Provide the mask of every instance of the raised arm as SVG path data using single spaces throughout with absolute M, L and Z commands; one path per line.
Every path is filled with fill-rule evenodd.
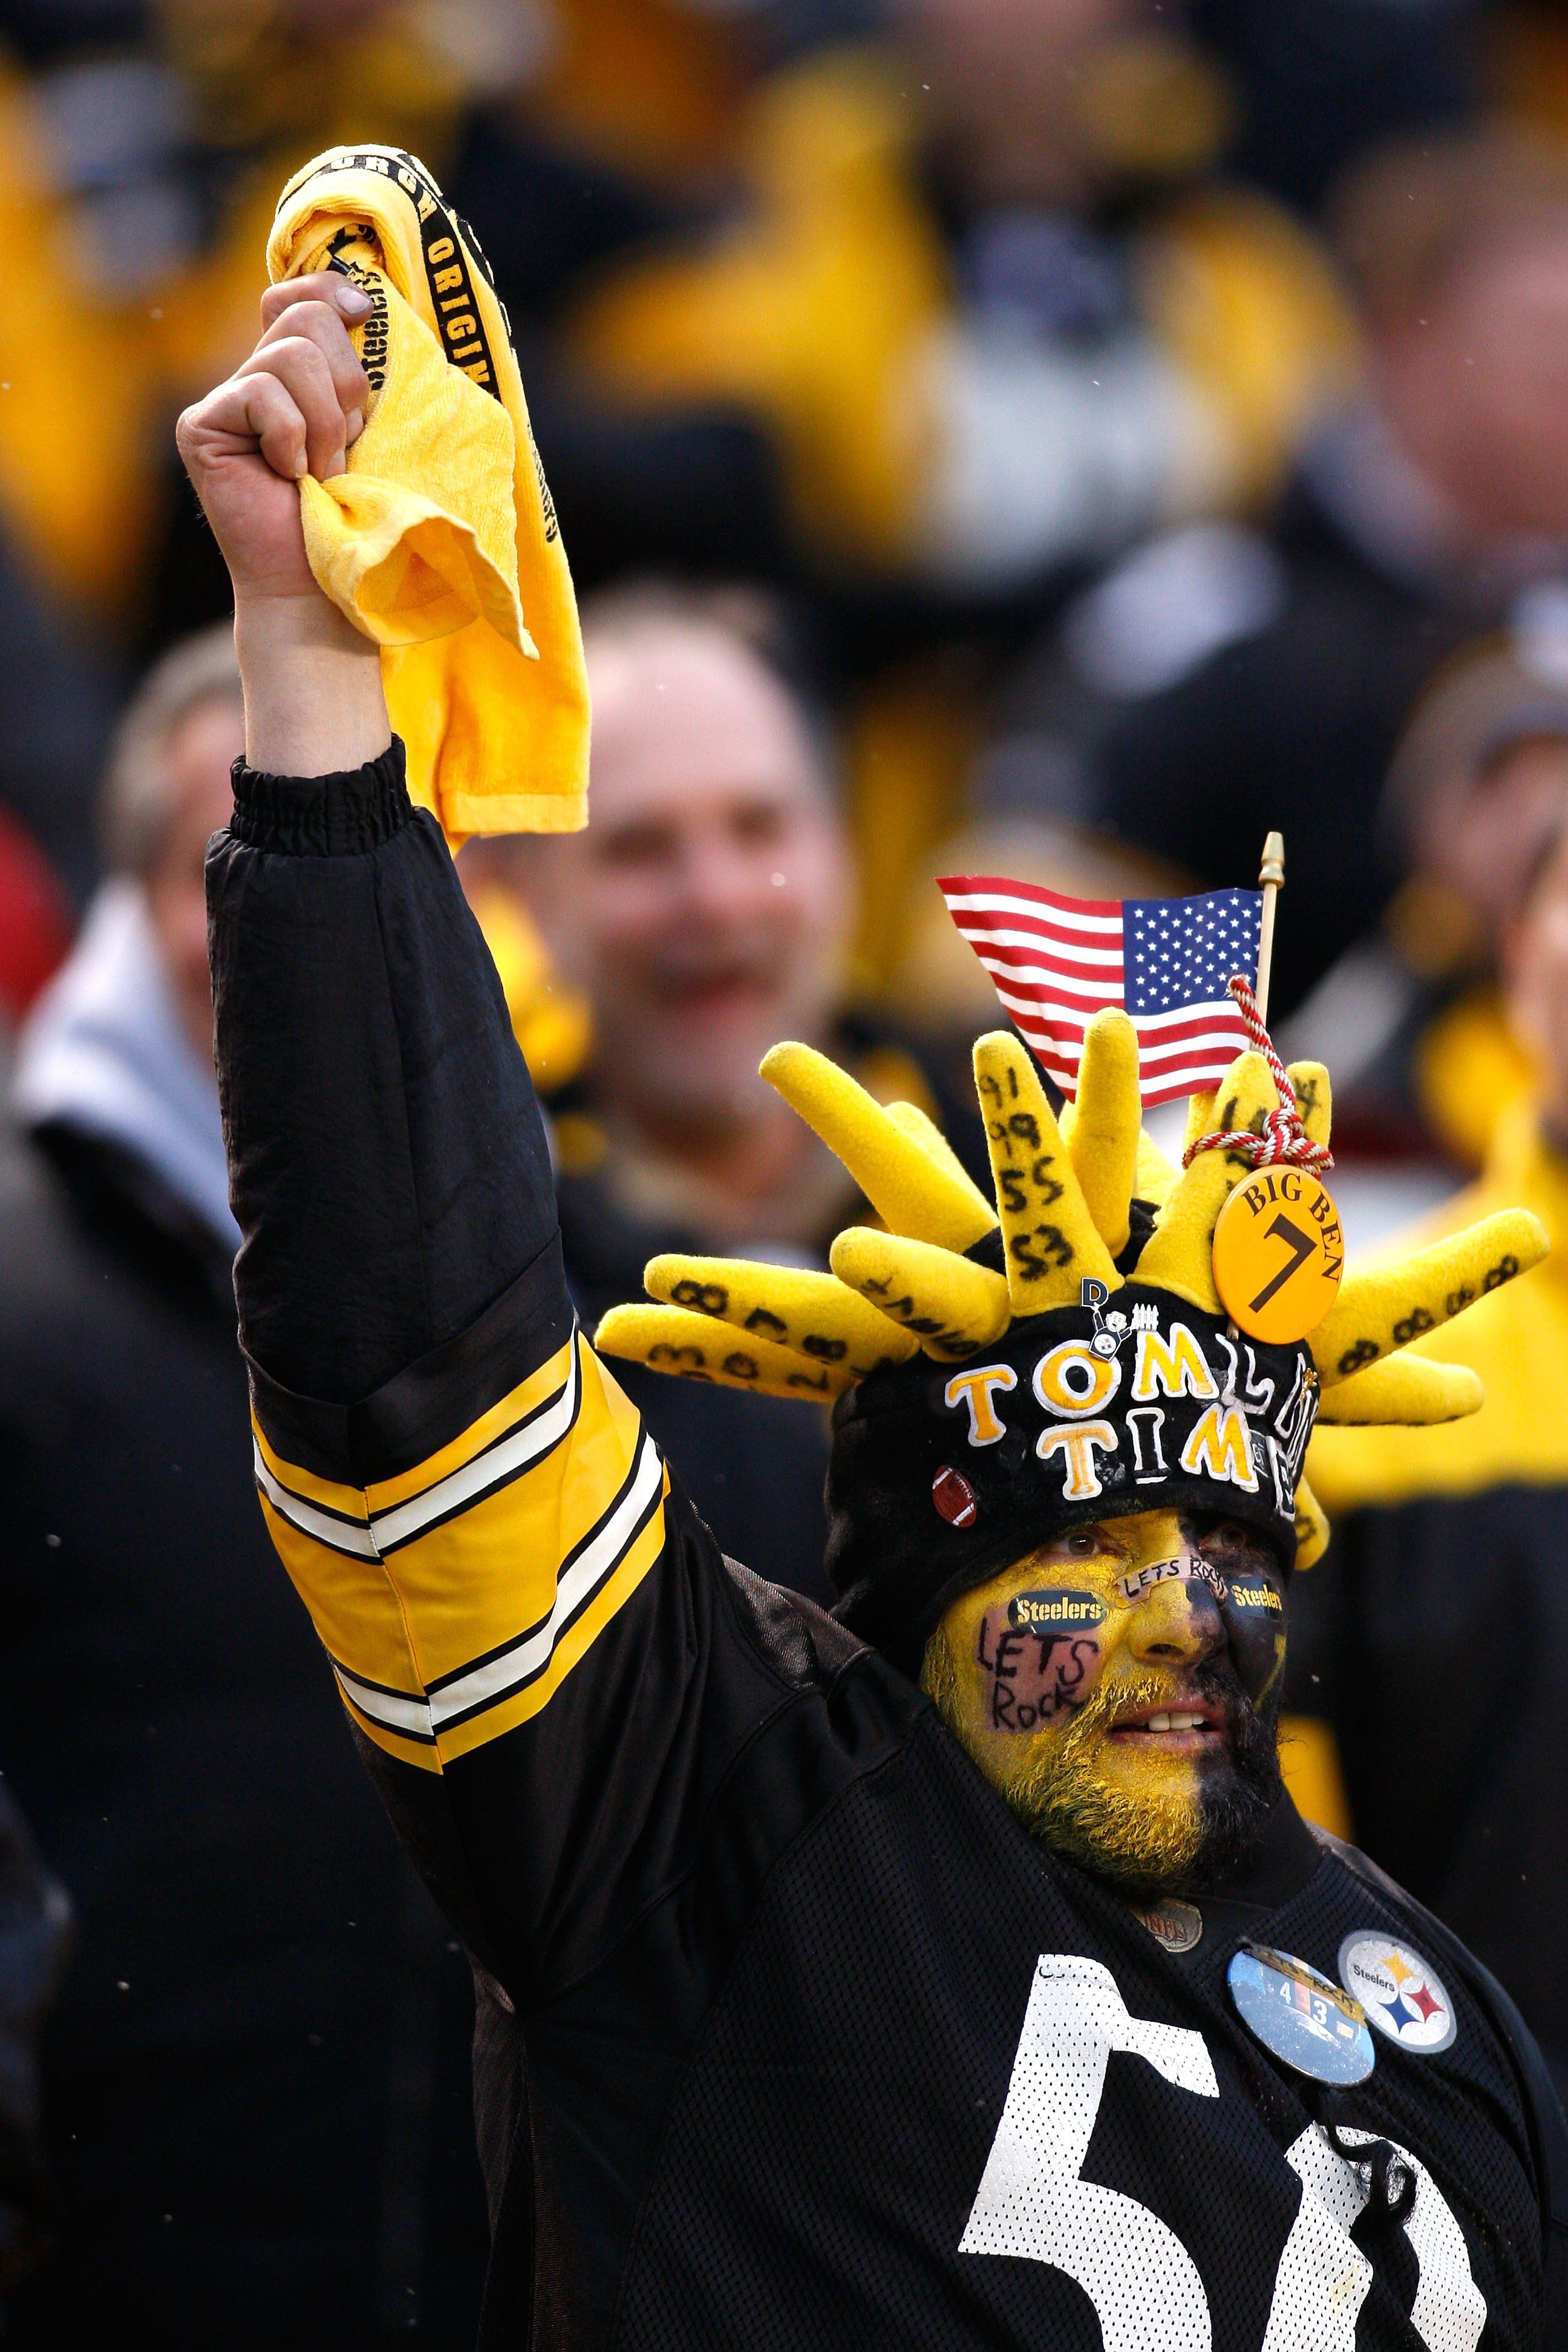
M 474 1323 L 549 1251 L 555 1227 L 546 1150 L 526 1072 L 510 1037 L 491 965 L 432 821 L 410 811 L 382 692 L 379 653 L 319 591 L 305 559 L 295 477 L 340 473 L 368 390 L 345 325 L 369 306 L 349 282 L 326 276 L 269 290 L 262 341 L 241 372 L 181 420 L 180 445 L 231 570 L 246 704 L 247 764 L 237 779 L 237 820 L 211 863 L 214 976 L 235 1204 L 245 1237 L 237 1275 L 245 1344 L 277 1423 L 286 1391 L 326 1408 L 357 1405 Z M 552 1351 L 570 1328 L 563 1287 L 541 1267 L 531 1307 Z M 385 1450 L 367 1440 L 347 1467 L 383 1475 Z
M 248 735 L 231 829 L 209 851 L 209 910 L 221 1087 L 241 1249 L 236 1280 L 256 1412 L 258 1482 L 273 1535 L 330 1654 L 343 1698 L 395 1816 L 475 1949 L 514 1990 L 549 1971 L 579 1857 L 613 1885 L 637 1814 L 617 1782 L 647 1768 L 681 1712 L 687 1652 L 669 1649 L 664 1683 L 647 1671 L 667 1510 L 664 1468 L 632 1410 L 572 1327 L 542 1124 L 493 968 L 433 818 L 410 807 L 382 695 L 378 656 L 319 593 L 305 560 L 295 481 L 301 465 L 328 477 L 340 467 L 366 392 L 347 330 L 355 289 L 326 278 L 273 290 L 262 341 L 244 370 L 182 418 L 179 443 L 233 576 Z M 608 1721 L 641 1729 L 637 1762 L 587 1728 Z M 591 1658 L 592 1705 L 565 1686 Z

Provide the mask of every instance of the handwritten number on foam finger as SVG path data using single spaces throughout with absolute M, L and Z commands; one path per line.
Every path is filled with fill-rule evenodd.
M 1081 2178 L 1113 2050 L 1142 2058 L 1171 2084 L 1197 2096 L 1219 2096 L 1214 2067 L 1201 2033 L 1131 2017 L 1108 1969 L 1083 1955 L 1042 1955 L 1037 1966 L 1002 2116 L 958 2251 L 1037 2260 L 1064 2272 L 1092 2301 L 1106 2352 L 1213 2352 L 1209 2306 L 1200 2273 L 1175 2232 L 1139 2201 Z M 1368 2198 L 1363 2176 L 1310 2126 L 1282 2157 L 1301 2184 L 1299 2209 L 1280 2257 L 1261 2352 L 1352 2352 L 1357 2317 L 1373 2271 L 1349 2232 Z M 1428 2352 L 1475 2352 L 1488 2316 L 1458 2221 L 1425 2167 L 1399 2148 L 1417 2179 L 1416 2200 L 1405 2226 L 1420 2273 L 1410 2326 Z M 1362 2144 L 1372 2136 L 1342 2129 L 1342 2142 Z

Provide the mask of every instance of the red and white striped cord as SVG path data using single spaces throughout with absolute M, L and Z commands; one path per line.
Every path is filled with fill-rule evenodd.
M 1294 1087 L 1261 1019 L 1252 987 L 1243 975 L 1233 975 L 1226 986 L 1237 1004 L 1251 1045 L 1265 1058 L 1280 1097 L 1280 1108 L 1265 1115 L 1260 1130 L 1219 1130 L 1198 1137 L 1186 1150 L 1182 1165 L 1188 1167 L 1199 1152 L 1214 1150 L 1234 1150 L 1247 1158 L 1255 1168 L 1284 1163 L 1300 1167 L 1316 1175 L 1334 1165 L 1330 1147 L 1311 1140 L 1301 1124 Z

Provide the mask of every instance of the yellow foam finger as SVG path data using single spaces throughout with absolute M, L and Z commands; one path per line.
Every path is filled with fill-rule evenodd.
M 648 1262 L 644 1281 L 651 1298 L 728 1323 L 746 1335 L 788 1349 L 812 1365 L 842 1367 L 857 1381 L 886 1363 L 904 1360 L 917 1352 L 917 1337 L 890 1327 L 886 1317 L 829 1273 L 716 1257 L 666 1254 Z
M 829 1257 L 836 1276 L 938 1360 L 960 1360 L 992 1344 L 1007 1328 L 1012 1310 L 1007 1283 L 1003 1275 L 922 1242 L 857 1226 L 837 1236 Z
M 1235 1149 L 1201 1151 L 1180 1175 L 1161 1209 L 1154 1230 L 1141 1256 L 1135 1279 L 1167 1289 L 1208 1312 L 1223 1312 L 1212 1274 L 1213 1237 L 1216 1219 L 1236 1183 L 1250 1172 L 1250 1162 Z M 1256 1052 L 1240 1055 L 1210 1100 L 1203 1134 L 1254 1129 L 1263 1114 L 1279 1108 L 1278 1090 L 1266 1061 Z
M 1113 1257 L 1126 1248 L 1130 1229 L 1129 1210 L 1136 1181 L 1142 1121 L 1137 1033 L 1124 1011 L 1106 1009 L 1093 1016 L 1086 1033 L 1076 1101 L 1061 1123 L 1074 1169 L 1097 1231 Z
M 1331 1087 L 1328 1070 L 1322 1063 L 1303 1061 L 1288 1065 L 1288 1074 L 1296 1095 L 1297 1108 L 1304 1130 L 1311 1141 L 1327 1147 L 1331 1140 Z
M 828 1404 L 854 1382 L 846 1366 L 814 1365 L 775 1343 L 746 1335 L 714 1318 L 685 1309 L 659 1305 L 631 1305 L 612 1308 L 600 1323 L 594 1344 L 601 1354 L 645 1364 L 660 1372 L 762 1394 Z
M 761 1073 L 833 1150 L 890 1230 L 962 1253 L 993 1227 L 996 1220 L 981 1192 L 960 1170 L 956 1173 L 890 1117 L 889 1112 L 831 1060 L 801 1043 L 775 1045 L 761 1064 Z
M 1547 1235 L 1537 1219 L 1524 1210 L 1500 1211 L 1397 1262 L 1347 1276 L 1334 1307 L 1308 1341 L 1326 1390 L 1452 1318 L 1473 1303 L 1534 1265 L 1548 1253 Z
M 1146 1131 L 1141 1131 L 1139 1138 L 1133 1196 L 1161 1207 L 1175 1185 L 1180 1172 Z
M 1452 1421 L 1478 1411 L 1484 1401 L 1484 1389 L 1477 1372 L 1466 1366 L 1437 1362 L 1417 1355 L 1400 1354 L 1374 1361 L 1324 1391 L 1318 1416 L 1319 1423 L 1345 1425 L 1396 1424 L 1426 1425 Z
M 1295 1566 L 1301 1570 L 1310 1569 L 1321 1559 L 1330 1540 L 1331 1531 L 1329 1521 L 1304 1478 L 1298 1484 L 1295 1500 L 1295 1527 L 1297 1541 Z
M 1092 1276 L 1113 1287 L 1117 1279 L 1111 1255 L 1098 1232 L 1032 1057 L 1018 1039 L 1005 1031 L 981 1037 L 974 1048 L 975 1081 L 992 1162 L 1013 1313 L 1029 1316 L 1079 1300 L 1081 1279 Z
M 900 1129 L 921 1146 L 940 1166 L 973 1189 L 972 1181 L 944 1134 L 925 1111 L 912 1102 L 894 1099 L 884 1106 L 888 1116 Z M 984 1194 L 976 1193 L 984 1206 Z
M 1184 1153 L 1203 1135 L 1213 1130 L 1216 1123 L 1213 1116 L 1217 1089 L 1189 1096 L 1184 1138 Z

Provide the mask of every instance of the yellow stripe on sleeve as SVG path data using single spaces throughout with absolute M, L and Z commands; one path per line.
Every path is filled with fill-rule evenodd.
M 458 1438 L 413 1471 L 361 1491 L 317 1479 L 280 1459 L 258 1433 L 257 1479 L 271 1536 L 331 1658 L 344 1703 L 369 1737 L 403 1760 L 434 1770 L 539 1712 L 641 1580 L 663 1547 L 668 1477 L 634 1408 L 585 1342 L 576 1337 Z
M 548 1360 L 449 1444 L 413 1469 L 366 1489 L 367 1507 L 377 1512 L 404 1504 L 472 1461 L 482 1451 L 561 1391 L 569 1380 L 574 1342 L 569 1339 Z
M 607 1580 L 599 1587 L 587 1608 L 566 1629 L 556 1643 L 547 1666 L 538 1677 L 496 1703 L 489 1712 L 456 1723 L 437 1735 L 442 1759 L 452 1759 L 490 1741 L 542 1711 L 600 1633 L 635 1591 L 659 1556 L 665 1541 L 665 1515 L 662 1505 L 668 1489 L 668 1477 L 661 1463 L 658 1486 L 659 1507 L 644 1526 Z
M 340 1691 L 357 1721 L 388 1750 L 426 1769 L 439 1769 L 432 1729 L 409 1715 L 413 1736 L 395 1736 L 389 1724 L 374 1724 L 354 1705 L 342 1675 L 345 1669 L 387 1698 L 384 1715 L 425 1705 L 417 1670 L 399 1599 L 376 1553 L 364 1494 L 321 1479 L 279 1458 L 258 1429 L 256 1433 L 256 1471 L 261 1507 L 272 1539 L 338 1675 Z

